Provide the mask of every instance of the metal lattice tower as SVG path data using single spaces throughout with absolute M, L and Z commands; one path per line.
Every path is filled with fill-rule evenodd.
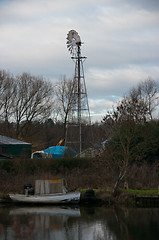
M 70 30 L 67 36 L 67 46 L 72 56 L 71 58 L 72 58 L 75 64 L 74 83 L 74 92 L 73 90 L 74 98 L 74 103 L 71 111 L 68 118 L 67 125 L 65 144 L 66 145 L 71 147 L 76 150 L 79 154 L 85 149 L 85 143 L 84 138 L 86 138 L 86 134 L 85 130 L 84 130 L 86 126 L 89 128 L 91 124 L 89 108 L 88 102 L 87 91 L 85 81 L 83 63 L 85 61 L 86 57 L 82 57 L 81 54 L 81 46 L 82 44 L 80 38 L 78 34 L 75 30 Z

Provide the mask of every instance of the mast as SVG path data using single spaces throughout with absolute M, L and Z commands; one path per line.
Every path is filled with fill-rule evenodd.
M 82 149 L 81 130 L 81 76 L 80 72 L 81 66 L 80 68 L 81 63 L 80 54 L 80 46 L 78 46 L 77 56 L 78 66 L 78 116 L 79 132 L 79 153 L 81 153 Z
M 75 85 L 76 87 L 74 91 L 76 102 L 76 103 L 72 110 L 71 116 L 69 116 L 67 124 L 66 137 L 65 143 L 67 146 L 69 145 L 76 150 L 80 155 L 84 148 L 84 142 L 82 130 L 82 125 L 84 125 L 84 120 L 87 115 L 89 124 L 90 124 L 90 117 L 86 86 L 85 82 L 84 73 L 83 62 L 85 61 L 86 57 L 82 57 L 81 54 L 81 43 L 82 45 L 80 38 L 78 34 L 75 30 L 72 30 L 68 33 L 67 38 L 67 42 L 68 46 L 67 46 L 70 52 L 73 56 L 71 57 L 73 60 L 75 64 L 75 70 L 74 77 Z M 70 127 L 74 127 L 74 131 L 71 131 Z

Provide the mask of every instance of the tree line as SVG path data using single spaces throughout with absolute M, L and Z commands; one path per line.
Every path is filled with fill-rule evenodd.
M 38 123 L 47 121 L 51 118 L 54 123 L 61 122 L 63 123 L 63 135 L 65 135 L 66 130 L 66 126 L 68 115 L 72 108 L 75 103 L 75 94 L 72 92 L 75 91 L 75 81 L 72 79 L 66 79 L 65 76 L 58 81 L 54 84 L 46 80 L 41 77 L 35 77 L 27 73 L 22 73 L 24 74 L 18 76 L 14 76 L 4 70 L 0 70 L 0 121 L 4 123 L 6 135 L 13 135 L 18 138 L 22 137 L 23 139 L 27 136 L 29 129 L 33 123 L 38 122 Z M 14 135 L 13 132 L 13 127 L 14 129 Z
M 14 76 L 4 70 L 0 70 L 0 122 L 3 123 L 3 131 L 8 135 L 13 135 L 18 138 L 26 138 L 32 126 L 36 127 L 41 124 L 47 128 L 50 126 L 57 125 L 58 129 L 62 129 L 59 135 L 65 138 L 66 126 L 69 114 L 74 108 L 78 97 L 74 93 L 76 90 L 76 82 L 72 79 L 68 79 L 64 76 L 54 84 L 41 77 L 36 77 L 26 73 L 18 76 Z M 142 124 L 153 120 L 153 114 L 158 106 L 159 98 L 159 92 L 157 82 L 150 78 L 145 81 L 141 82 L 135 87 L 132 88 L 116 105 L 111 112 L 107 112 L 101 123 L 93 123 L 92 126 L 94 132 L 95 138 L 100 141 L 103 141 L 113 135 L 114 131 L 119 128 L 122 124 L 129 121 Z

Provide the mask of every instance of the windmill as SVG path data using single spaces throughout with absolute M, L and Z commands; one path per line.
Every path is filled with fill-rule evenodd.
M 78 33 L 74 30 L 70 30 L 67 35 L 67 47 L 69 52 L 70 52 L 72 60 L 74 61 L 75 65 L 74 79 L 75 85 L 74 93 L 75 99 L 71 114 L 69 115 L 67 126 L 65 143 L 67 146 L 70 145 L 80 154 L 84 148 L 84 142 L 82 128 L 83 126 L 91 123 L 90 119 L 90 115 L 88 102 L 87 91 L 85 82 L 84 73 L 83 62 L 85 61 L 86 57 L 82 57 L 81 54 L 81 48 L 82 44 L 81 39 Z

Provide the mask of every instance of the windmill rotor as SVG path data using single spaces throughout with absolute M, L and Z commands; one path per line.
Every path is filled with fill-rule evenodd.
M 71 55 L 76 55 L 77 51 L 77 48 L 81 46 L 81 41 L 80 37 L 76 31 L 74 30 L 70 30 L 68 33 L 66 38 L 67 40 L 66 44 L 67 44 L 68 51 L 69 51 Z

